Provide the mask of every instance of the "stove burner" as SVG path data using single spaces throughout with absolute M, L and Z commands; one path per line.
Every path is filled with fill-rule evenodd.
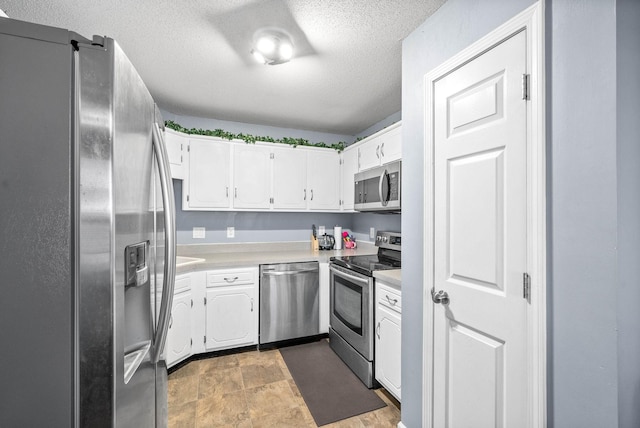
M 379 249 L 379 253 L 374 255 L 344 256 L 331 257 L 331 262 L 343 267 L 353 270 L 367 276 L 373 276 L 373 271 L 395 269 L 401 268 L 400 251 L 387 250 L 383 252 Z

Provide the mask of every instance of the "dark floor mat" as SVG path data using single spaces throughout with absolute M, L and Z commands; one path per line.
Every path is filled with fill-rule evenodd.
M 367 388 L 332 350 L 326 340 L 279 349 L 281 354 L 317 425 L 321 426 L 384 407 L 386 404 L 371 390 Z

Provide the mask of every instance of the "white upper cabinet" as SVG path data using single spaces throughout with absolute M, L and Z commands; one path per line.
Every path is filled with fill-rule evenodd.
M 234 184 L 233 201 L 233 207 L 241 209 L 269 209 L 271 197 L 271 148 L 264 146 L 239 143 L 234 145 L 233 180 Z
M 273 208 L 279 210 L 305 210 L 307 207 L 307 152 L 301 148 L 280 147 L 274 146 L 271 151 L 273 154 Z
M 341 186 L 342 190 L 341 194 L 342 202 L 342 209 L 346 211 L 354 211 L 354 176 L 357 171 L 358 173 L 358 148 L 348 148 L 342 152 Z
M 308 149 L 307 162 L 308 162 L 307 173 L 307 191 L 308 207 L 313 210 L 340 210 L 340 205 L 341 184 L 340 175 L 340 156 L 338 151 L 317 149 Z
M 224 141 L 217 139 L 194 138 L 189 140 L 189 146 L 188 153 L 189 157 L 188 180 L 183 181 L 183 209 L 201 209 L 226 208 L 230 207 L 230 197 L 231 185 L 230 181 L 231 145 Z
M 361 171 L 397 160 L 401 159 L 402 155 L 402 148 L 401 123 L 398 122 L 365 139 L 358 143 L 358 170 Z
M 173 179 L 184 179 L 185 170 L 184 165 L 185 164 L 184 159 L 187 148 L 188 140 L 185 136 L 170 129 L 165 129 L 165 142 L 170 165 L 171 173 Z
M 303 146 L 293 147 L 283 144 L 260 142 L 249 144 L 238 140 L 230 141 L 215 137 L 201 136 L 185 137 L 168 129 L 166 136 L 173 146 L 174 157 L 181 153 L 178 145 L 182 144 L 182 157 L 175 158 L 182 163 L 181 170 L 184 175 L 182 186 L 183 199 L 182 210 L 221 211 L 239 210 L 266 211 L 342 211 L 343 193 L 348 201 L 347 210 L 353 210 L 353 191 L 342 190 L 344 173 L 348 175 L 347 189 L 353 188 L 353 175 L 357 169 L 357 149 L 352 149 L 345 156 L 348 166 L 341 168 L 341 153 L 331 149 Z

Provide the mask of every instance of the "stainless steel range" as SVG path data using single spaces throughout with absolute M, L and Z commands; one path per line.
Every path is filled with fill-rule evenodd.
M 363 382 L 368 388 L 375 387 L 374 370 L 374 283 L 373 272 L 377 270 L 397 269 L 401 267 L 401 234 L 394 232 L 378 232 L 376 237 L 377 255 L 371 255 L 332 257 L 330 265 L 330 346 Z

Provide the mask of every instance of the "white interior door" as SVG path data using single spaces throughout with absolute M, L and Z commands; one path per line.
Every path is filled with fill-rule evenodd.
M 434 305 L 433 383 L 433 427 L 525 427 L 529 416 L 528 375 L 527 301 L 523 296 L 523 275 L 526 270 L 527 229 L 526 146 L 527 142 L 526 103 L 522 95 L 522 77 L 526 70 L 526 31 L 523 30 L 437 81 L 434 86 L 434 289 L 448 294 L 449 302 Z

